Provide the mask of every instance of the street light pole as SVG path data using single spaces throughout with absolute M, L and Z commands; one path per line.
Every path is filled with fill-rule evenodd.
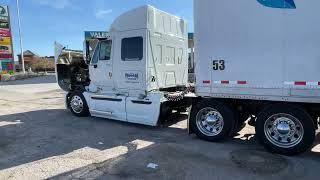
M 22 70 L 25 75 L 25 65 L 24 60 L 23 47 L 23 43 L 21 30 L 21 26 L 20 13 L 19 4 L 19 0 L 16 0 L 17 11 L 18 21 L 19 30 L 20 44 L 21 56 L 22 66 Z

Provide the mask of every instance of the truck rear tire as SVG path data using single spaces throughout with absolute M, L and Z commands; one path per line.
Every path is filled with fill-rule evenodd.
M 88 106 L 85 98 L 81 92 L 77 91 L 73 92 L 68 97 L 68 106 L 71 112 L 76 116 L 81 117 L 85 117 L 90 116 L 90 114 Z
M 234 121 L 235 117 L 233 110 L 225 104 L 216 100 L 206 99 L 198 103 L 192 108 L 190 116 L 190 125 L 194 133 L 201 139 L 209 141 L 216 142 L 221 141 L 229 137 L 231 131 L 234 125 Z
M 315 137 L 315 128 L 311 116 L 304 110 L 302 108 L 291 105 L 283 104 L 279 104 L 275 105 L 272 105 L 266 108 L 258 115 L 256 125 L 256 133 L 259 140 L 269 151 L 276 153 L 290 156 L 304 152 L 310 148 L 314 141 Z

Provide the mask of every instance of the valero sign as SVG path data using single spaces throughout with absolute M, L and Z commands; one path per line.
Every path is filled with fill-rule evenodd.
M 86 40 L 99 39 L 105 39 L 109 38 L 109 36 L 108 32 L 102 31 L 85 31 L 85 38 Z

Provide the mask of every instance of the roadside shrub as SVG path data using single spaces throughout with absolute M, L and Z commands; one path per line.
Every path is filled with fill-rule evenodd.
M 0 74 L 0 81 L 10 81 L 11 75 L 9 74 Z
M 30 66 L 33 72 L 38 72 L 36 73 L 40 72 L 53 71 L 55 70 L 55 66 L 54 61 L 45 59 L 39 59 L 41 58 L 34 60 L 30 63 Z

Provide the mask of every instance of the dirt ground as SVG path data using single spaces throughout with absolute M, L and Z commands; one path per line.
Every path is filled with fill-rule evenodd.
M 256 141 L 253 128 L 248 126 L 236 137 L 221 143 L 211 143 L 200 140 L 194 135 L 188 135 L 186 115 L 173 115 L 170 119 L 171 121 L 158 127 L 150 127 L 91 117 L 85 118 L 74 117 L 69 111 L 64 109 L 63 94 L 56 84 L 54 76 L 47 76 L 0 84 L 0 179 L 148 179 L 208 179 L 212 180 L 219 179 L 255 180 L 260 179 L 319 179 L 320 165 L 320 145 L 315 144 L 311 151 L 294 157 L 287 157 L 268 153 Z M 320 135 L 315 142 L 320 143 Z

